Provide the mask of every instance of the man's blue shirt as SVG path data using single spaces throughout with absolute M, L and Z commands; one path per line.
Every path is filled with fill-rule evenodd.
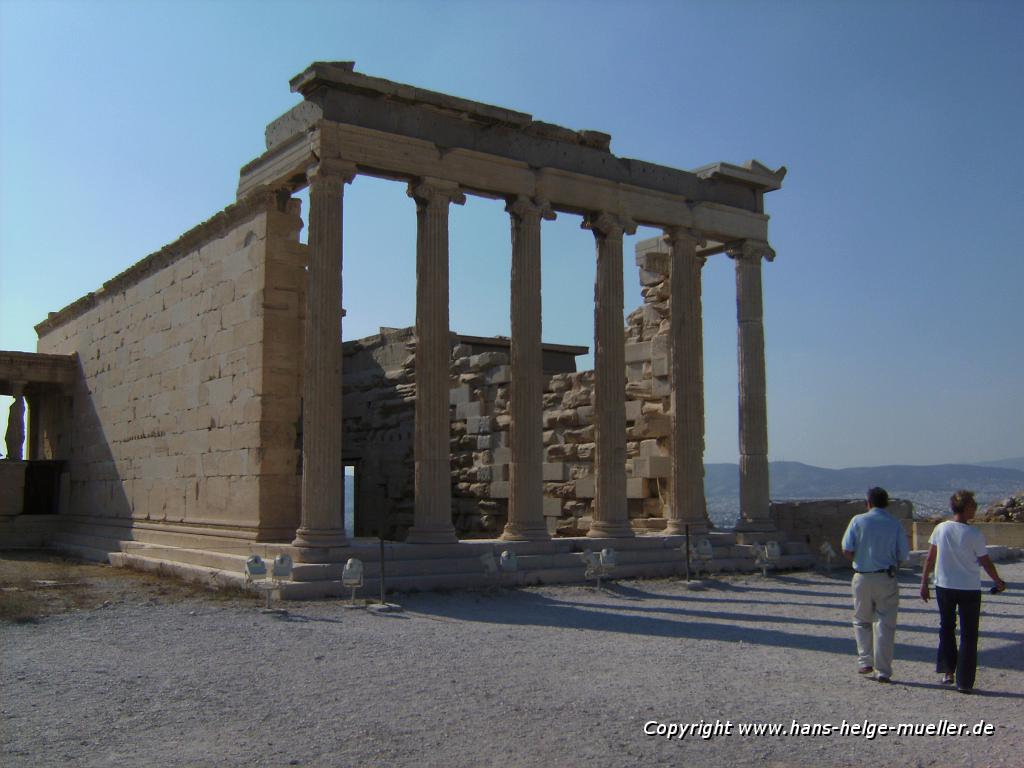
M 868 572 L 881 571 L 908 559 L 909 548 L 906 534 L 901 523 L 884 509 L 872 508 L 867 512 L 854 516 L 848 526 L 842 540 L 842 549 L 854 552 L 853 567 L 857 572 Z

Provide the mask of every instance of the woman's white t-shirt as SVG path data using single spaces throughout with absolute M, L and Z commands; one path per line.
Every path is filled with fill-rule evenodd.
M 935 570 L 935 586 L 944 588 L 963 590 L 981 590 L 978 559 L 987 554 L 986 543 L 983 535 L 978 529 L 967 524 L 954 521 L 944 521 L 934 528 L 928 542 L 937 547 L 937 558 Z

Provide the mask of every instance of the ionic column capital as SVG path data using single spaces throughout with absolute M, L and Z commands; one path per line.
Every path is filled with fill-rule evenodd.
M 617 214 L 606 211 L 601 211 L 587 215 L 581 225 L 583 229 L 591 230 L 597 236 L 603 238 L 621 239 L 624 234 L 633 235 L 637 228 L 637 223 L 624 214 Z
M 708 257 L 697 254 L 697 248 L 706 244 L 706 240 L 699 231 L 685 227 L 669 227 L 664 229 L 663 241 L 670 247 L 672 257 L 688 257 L 694 260 L 699 271 L 705 264 Z
M 358 173 L 356 165 L 350 162 L 333 159 L 323 159 L 306 169 L 307 182 L 311 185 L 315 182 L 327 184 L 334 183 L 339 187 L 352 182 Z
M 725 251 L 731 259 L 739 260 L 754 261 L 763 258 L 768 261 L 773 261 L 775 257 L 775 252 L 766 241 L 750 240 L 745 240 L 737 245 L 729 248 Z
M 688 248 L 693 250 L 706 244 L 706 240 L 700 232 L 691 228 L 678 226 L 664 228 L 663 241 L 670 246 L 673 250 L 677 249 Z
M 466 197 L 457 183 L 431 177 L 422 177 L 409 182 L 407 193 L 409 197 L 414 199 L 418 208 L 452 203 L 460 205 L 465 203 Z
M 519 195 L 507 201 L 505 210 L 512 216 L 518 219 L 533 218 L 537 220 L 556 220 L 556 214 L 546 199 L 540 198 L 530 198 L 524 195 Z

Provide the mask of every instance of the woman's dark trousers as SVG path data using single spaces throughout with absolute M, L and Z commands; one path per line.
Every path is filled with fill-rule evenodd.
M 977 590 L 961 590 L 936 587 L 936 597 L 940 613 L 940 630 L 936 669 L 940 673 L 950 673 L 955 672 L 956 684 L 959 689 L 970 689 L 974 688 L 977 660 L 977 647 L 981 601 L 981 592 Z M 955 630 L 957 611 L 960 618 L 960 647 L 958 652 Z

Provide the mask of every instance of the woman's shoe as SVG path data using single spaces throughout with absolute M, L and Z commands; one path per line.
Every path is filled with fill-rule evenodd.
M 952 673 L 945 673 L 941 681 L 942 685 L 952 685 L 955 681 L 955 675 Z

